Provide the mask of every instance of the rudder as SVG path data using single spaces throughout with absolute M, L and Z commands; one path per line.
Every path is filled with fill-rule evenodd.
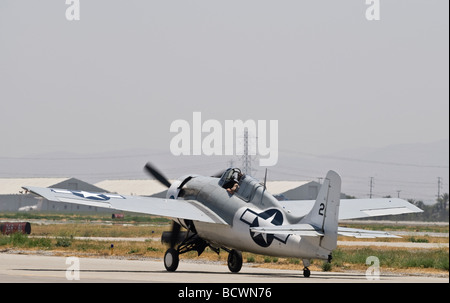
M 319 192 L 315 203 L 310 212 L 302 219 L 300 223 L 305 223 L 310 224 L 325 233 L 320 242 L 320 246 L 323 248 L 331 251 L 335 249 L 337 245 L 337 236 L 341 186 L 341 178 L 335 171 L 329 170 L 326 176 Z

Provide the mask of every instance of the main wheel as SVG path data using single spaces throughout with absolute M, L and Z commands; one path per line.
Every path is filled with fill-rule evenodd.
M 243 261 L 241 252 L 233 249 L 229 254 L 228 257 L 228 267 L 231 272 L 236 273 L 240 271 L 242 267 Z
M 166 252 L 164 256 L 164 265 L 167 271 L 172 272 L 176 271 L 177 268 L 179 263 L 179 255 L 178 251 L 172 248 L 169 248 Z

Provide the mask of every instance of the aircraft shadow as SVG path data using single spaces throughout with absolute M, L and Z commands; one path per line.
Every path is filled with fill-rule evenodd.
M 109 269 L 105 270 L 97 269 L 80 269 L 79 272 L 92 272 L 103 273 L 101 272 L 108 273 L 145 273 L 149 274 L 150 273 L 154 273 L 155 271 L 135 270 L 119 270 Z M 17 268 L 19 269 L 13 269 L 11 270 L 22 271 L 26 271 L 47 272 L 65 272 L 68 270 L 66 269 L 51 269 L 45 268 L 47 269 L 41 269 L 37 268 L 31 269 Z
M 168 272 L 165 270 L 132 270 L 110 269 L 79 269 L 80 273 L 124 273 L 147 274 L 175 274 L 208 275 L 238 275 L 262 278 L 266 277 L 282 279 L 290 279 L 294 278 L 303 279 L 310 279 L 308 278 L 304 278 L 301 271 L 292 273 L 280 272 L 245 272 L 245 270 L 238 273 L 225 272 L 221 271 L 212 271 L 196 270 L 190 271 L 178 270 L 174 273 Z M 327 280 L 333 279 L 348 280 L 355 280 L 366 279 L 365 273 L 357 273 L 327 272 L 311 272 L 311 278 Z M 52 268 L 17 268 L 12 270 L 20 271 L 41 272 L 66 272 L 68 269 Z M 382 277 L 393 277 L 396 275 L 389 275 L 383 274 Z
M 193 274 L 197 274 L 202 275 L 206 274 L 221 275 L 242 275 L 254 277 L 263 277 L 284 278 L 288 279 L 295 278 L 300 278 L 309 279 L 304 277 L 303 276 L 302 271 L 295 273 L 275 272 L 271 273 L 263 272 L 265 273 L 248 272 L 242 271 L 238 273 L 220 272 L 203 271 L 199 270 L 191 271 L 187 271 L 177 270 L 178 273 Z M 364 279 L 366 278 L 365 274 L 359 273 L 331 273 L 315 272 L 311 272 L 311 278 L 322 279 L 353 279 L 351 280 L 360 279 Z M 160 272 L 165 272 L 164 270 Z

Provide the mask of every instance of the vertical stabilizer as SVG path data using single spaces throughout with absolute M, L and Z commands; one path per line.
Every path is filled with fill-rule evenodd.
M 330 170 L 326 176 L 319 192 L 315 203 L 311 211 L 302 219 L 300 223 L 305 223 L 310 224 L 322 231 L 324 235 L 320 243 L 321 247 L 330 251 L 335 249 L 337 245 L 337 236 L 341 185 L 341 177 L 335 172 Z

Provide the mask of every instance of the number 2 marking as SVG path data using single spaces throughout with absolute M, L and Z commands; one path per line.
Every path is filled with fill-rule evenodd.
M 325 204 L 324 203 L 320 203 L 320 207 L 318 213 L 318 214 L 322 216 L 324 215 L 323 212 L 325 208 Z

